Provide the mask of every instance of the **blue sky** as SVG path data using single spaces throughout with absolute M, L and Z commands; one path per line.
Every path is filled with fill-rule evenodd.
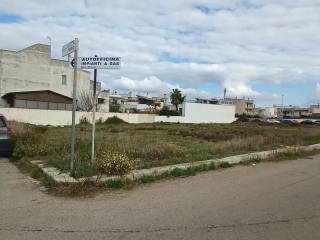
M 82 56 L 102 55 L 109 56 L 121 56 L 123 65 L 120 70 L 104 71 L 99 74 L 104 87 L 118 90 L 161 95 L 178 86 L 189 99 L 196 97 L 221 97 L 226 87 L 228 96 L 247 97 L 255 99 L 258 106 L 268 106 L 281 103 L 281 95 L 284 95 L 284 104 L 306 105 L 320 101 L 320 4 L 318 0 L 231 0 L 227 1 L 217 0 L 155 0 L 147 4 L 143 1 L 118 0 L 120 1 L 79 0 L 76 5 L 69 1 L 30 0 L 26 1 L 12 0 L 0 0 L 0 49 L 19 50 L 37 42 L 49 44 L 48 35 L 52 40 L 52 56 L 61 59 L 61 46 L 75 37 L 80 38 L 80 51 Z
M 5 14 L 1 14 L 1 11 L 0 13 L 0 23 L 14 23 L 22 21 L 22 20 L 19 16 L 15 15 Z

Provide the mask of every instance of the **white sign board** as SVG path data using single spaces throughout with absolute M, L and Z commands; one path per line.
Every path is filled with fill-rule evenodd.
M 75 51 L 75 42 L 74 40 L 66 44 L 62 47 L 62 57 L 63 57 Z
M 80 68 L 87 69 L 119 69 L 121 65 L 121 57 L 81 57 L 80 56 L 79 61 Z

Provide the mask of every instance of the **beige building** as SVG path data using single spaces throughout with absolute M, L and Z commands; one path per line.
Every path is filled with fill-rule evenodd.
M 241 115 L 243 114 L 250 115 L 254 115 L 255 113 L 255 107 L 254 100 L 242 98 L 226 98 L 219 101 L 220 104 L 224 104 L 235 105 L 235 111 L 237 115 Z
M 310 114 L 310 109 L 309 107 L 305 107 L 289 106 L 282 106 L 278 107 L 278 116 L 284 117 L 297 118 L 310 117 L 311 113 Z
M 39 98 L 38 103 L 34 103 L 37 101 L 37 96 L 43 95 L 44 91 L 49 91 L 54 94 L 62 95 L 68 98 L 72 97 L 73 81 L 73 76 L 74 72 L 68 61 L 51 58 L 51 46 L 43 44 L 36 44 L 18 51 L 13 51 L 0 49 L 0 107 L 13 107 L 4 96 L 15 96 L 14 95 L 21 97 L 18 93 L 33 92 L 33 97 L 35 102 L 30 102 L 30 105 L 26 104 L 27 108 L 41 108 L 44 106 L 49 106 L 48 109 L 55 109 L 54 104 L 44 104 L 40 103 L 43 98 Z M 77 92 L 86 92 L 90 95 L 90 72 L 79 69 L 78 73 Z M 103 96 L 107 98 L 99 101 L 101 104 L 101 109 L 104 111 L 109 111 L 109 101 L 108 96 Z M 22 107 L 23 105 L 17 103 L 15 107 Z M 66 110 L 70 110 L 70 108 L 66 106 Z M 54 98 L 58 99 L 59 97 Z

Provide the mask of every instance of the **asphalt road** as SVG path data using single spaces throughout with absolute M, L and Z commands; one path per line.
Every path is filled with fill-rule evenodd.
M 5 159 L 0 159 L 0 240 L 27 239 L 78 239 L 198 239 L 246 239 L 270 239 L 274 240 L 297 239 L 310 240 L 320 239 L 320 155 L 310 159 L 304 159 L 274 163 L 265 163 L 254 166 L 242 166 L 220 171 L 210 172 L 191 177 L 165 181 L 141 186 L 129 191 L 104 192 L 92 198 L 80 199 L 70 199 L 51 196 L 39 190 L 40 187 L 18 171 L 15 167 Z

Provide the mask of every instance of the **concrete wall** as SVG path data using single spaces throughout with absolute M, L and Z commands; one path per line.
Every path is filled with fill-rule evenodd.
M 96 119 L 97 121 L 100 117 L 103 121 L 110 117 L 116 116 L 130 123 L 138 123 L 167 122 L 194 123 L 230 123 L 235 121 L 235 105 L 217 105 L 209 104 L 185 103 L 183 106 L 183 116 L 175 116 L 169 117 L 163 116 L 159 116 L 152 114 L 143 114 L 121 113 L 106 113 L 100 112 L 96 113 Z M 0 108 L 0 113 L 6 116 L 11 121 L 15 121 L 40 125 L 52 125 L 54 126 L 71 125 L 71 111 L 51 110 L 33 109 L 11 108 Z M 84 117 L 91 121 L 92 117 L 92 113 L 86 112 L 76 112 L 76 123 L 79 123 L 80 119 Z
M 182 107 L 183 111 L 183 116 L 174 116 L 170 117 L 162 116 L 156 116 L 155 119 L 156 122 L 170 122 L 191 123 L 230 123 L 236 120 L 235 115 L 235 105 L 222 105 L 212 104 L 190 103 L 184 103 Z
M 6 116 L 8 120 L 21 122 L 39 125 L 51 125 L 56 126 L 71 125 L 71 111 L 49 110 L 31 109 L 9 108 L 0 108 L 0 113 Z M 155 115 L 151 114 L 139 114 L 117 113 L 107 113 L 97 112 L 96 115 L 96 119 L 97 121 L 100 117 L 103 121 L 110 117 L 116 116 L 122 119 L 127 122 L 132 123 L 152 123 L 155 119 Z M 91 121 L 92 117 L 92 113 L 84 112 L 76 112 L 76 123 L 79 123 L 80 119 L 84 117 Z

